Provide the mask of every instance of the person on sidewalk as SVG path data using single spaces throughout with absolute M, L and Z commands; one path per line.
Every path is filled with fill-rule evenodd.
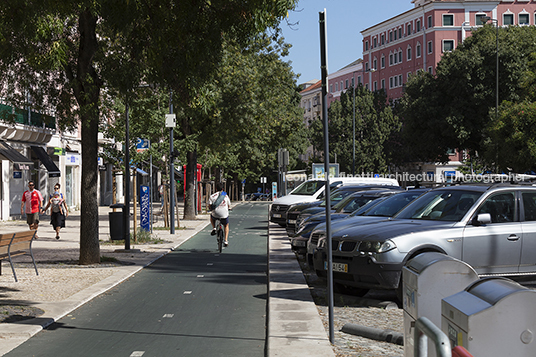
M 216 235 L 215 222 L 216 219 L 219 219 L 221 223 L 224 227 L 225 238 L 224 245 L 226 247 L 228 246 L 229 224 L 229 212 L 231 205 L 229 197 L 223 189 L 222 183 L 216 183 L 216 192 L 210 196 L 209 201 L 209 206 L 211 210 L 211 214 L 210 218 L 213 229 L 210 235 Z
M 39 223 L 39 214 L 42 208 L 43 197 L 39 190 L 35 189 L 35 185 L 33 181 L 28 181 L 28 190 L 23 193 L 21 203 L 21 216 L 25 211 L 27 218 L 27 222 L 29 226 L 29 229 L 37 231 Z M 36 232 L 35 238 L 38 238 Z
M 59 235 L 61 228 L 65 228 L 65 219 L 68 214 L 67 208 L 64 200 L 61 196 L 59 191 L 55 191 L 43 211 L 46 212 L 50 206 L 51 208 L 51 224 L 56 232 L 56 239 L 60 239 Z

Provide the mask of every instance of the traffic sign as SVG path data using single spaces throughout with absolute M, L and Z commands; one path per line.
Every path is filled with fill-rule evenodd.
M 149 147 L 149 141 L 145 139 L 139 138 L 137 138 L 136 141 L 136 148 L 137 152 L 141 152 L 147 150 Z

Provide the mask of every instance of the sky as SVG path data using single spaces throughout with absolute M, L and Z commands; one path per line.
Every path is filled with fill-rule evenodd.
M 409 0 L 299 0 L 296 10 L 289 12 L 289 17 L 280 24 L 286 41 L 292 45 L 289 56 L 283 58 L 283 60 L 292 62 L 293 71 L 297 74 L 301 74 L 297 82 L 300 84 L 315 79 L 321 79 L 320 62 L 320 45 L 319 12 L 326 10 L 327 27 L 328 73 L 332 73 L 362 57 L 362 38 L 361 31 L 411 9 L 415 6 Z

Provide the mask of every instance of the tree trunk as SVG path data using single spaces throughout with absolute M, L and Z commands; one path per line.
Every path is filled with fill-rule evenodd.
M 78 61 L 76 70 L 66 67 L 66 74 L 73 85 L 73 91 L 80 108 L 82 156 L 81 195 L 81 219 L 79 264 L 85 264 L 100 263 L 99 226 L 97 191 L 97 184 L 98 166 L 97 161 L 98 153 L 99 99 L 102 82 L 94 67 L 94 57 L 98 48 L 96 33 L 97 18 L 87 9 L 80 14 L 79 20 L 80 46 L 78 54 Z
M 195 151 L 191 151 L 187 153 L 187 168 L 185 174 L 186 189 L 185 193 L 184 202 L 184 220 L 191 220 L 196 218 L 195 209 L 195 180 L 197 168 L 197 163 Z

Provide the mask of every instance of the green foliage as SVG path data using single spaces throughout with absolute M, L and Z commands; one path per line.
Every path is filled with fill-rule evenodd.
M 494 147 L 489 141 L 494 139 L 487 136 L 487 128 L 495 119 L 496 85 L 496 57 L 497 45 L 496 41 L 497 29 L 489 24 L 478 29 L 452 52 L 444 54 L 436 69 L 436 76 L 423 73 L 416 74 L 407 84 L 405 94 L 401 103 L 401 115 L 404 121 L 404 142 L 407 149 L 406 155 L 412 160 L 444 162 L 448 160 L 447 150 L 455 148 L 470 150 L 473 154 Z M 528 71 L 530 62 L 536 49 L 536 29 L 531 26 L 523 27 L 512 26 L 498 29 L 499 53 L 499 100 L 517 103 L 527 94 L 527 81 L 534 78 L 532 71 Z M 484 156 L 488 158 L 497 156 L 490 154 Z M 487 165 L 492 165 L 495 160 Z
M 391 137 L 400 130 L 400 124 L 398 118 L 393 113 L 392 109 L 387 103 L 384 91 L 371 92 L 360 85 L 355 89 L 355 118 L 354 115 L 354 93 L 352 88 L 341 94 L 340 101 L 333 102 L 328 110 L 329 126 L 329 139 L 331 162 L 334 162 L 335 154 L 340 167 L 340 172 L 352 173 L 353 161 L 353 127 L 355 119 L 355 174 L 370 173 L 387 173 L 391 156 L 386 144 Z M 315 120 L 310 127 L 312 144 L 318 150 L 323 150 L 323 123 L 319 120 Z

